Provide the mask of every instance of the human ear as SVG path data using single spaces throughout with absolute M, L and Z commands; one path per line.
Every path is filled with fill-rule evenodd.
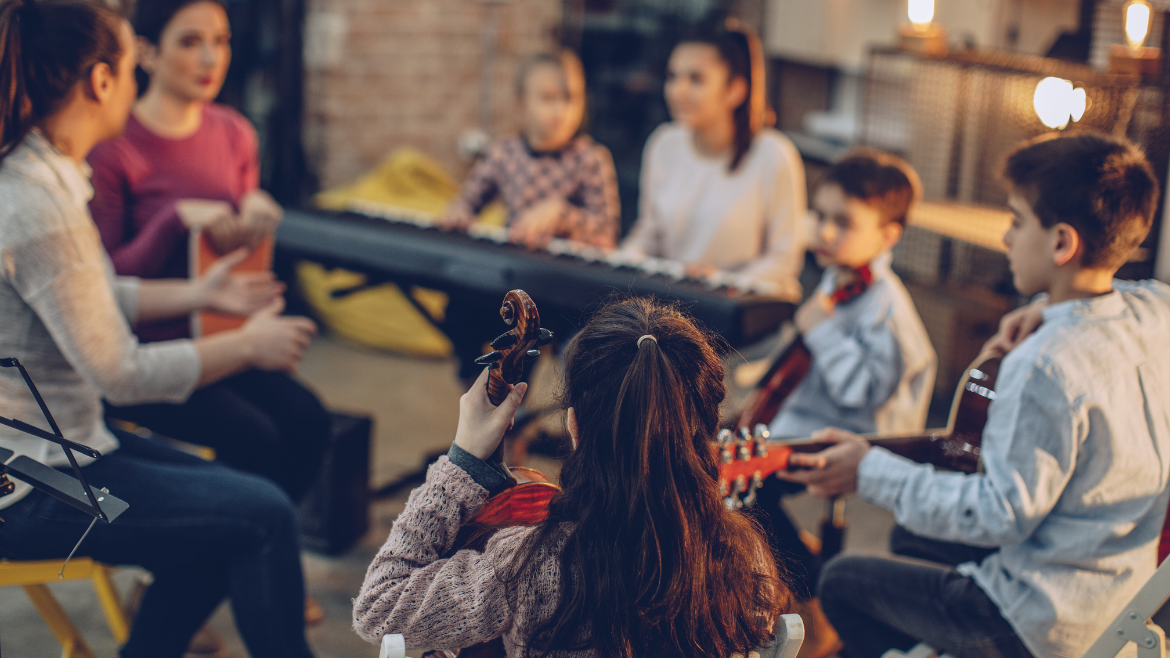
M 747 82 L 742 76 L 733 76 L 729 81 L 727 86 L 726 97 L 727 103 L 732 109 L 737 108 L 745 102 L 749 91 Z
M 568 407 L 566 414 L 566 425 L 572 441 L 573 448 L 576 449 L 578 442 L 579 429 L 574 407 Z
M 114 74 L 109 65 L 103 62 L 99 62 L 92 67 L 87 87 L 84 91 L 89 98 L 103 104 L 109 98 L 112 93 L 114 84 Z
M 890 221 L 881 227 L 883 250 L 887 250 L 891 249 L 896 245 L 903 233 L 903 227 L 901 223 L 896 221 Z
M 136 40 L 138 66 L 142 68 L 148 74 L 153 74 L 158 56 L 159 52 L 158 47 L 152 44 L 144 37 L 137 37 Z
M 1072 226 L 1065 223 L 1058 223 L 1050 229 L 1052 233 L 1053 247 L 1053 261 L 1056 266 L 1063 266 L 1071 261 L 1080 254 L 1083 247 L 1079 234 Z

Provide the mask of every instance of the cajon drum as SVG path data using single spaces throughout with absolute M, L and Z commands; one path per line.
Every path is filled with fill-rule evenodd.
M 212 335 L 220 332 L 239 328 L 246 322 L 246 317 L 222 314 L 210 311 L 194 311 L 191 316 L 191 334 L 193 338 Z M 214 251 L 202 230 L 192 230 L 190 236 L 189 274 L 192 279 L 202 276 L 213 263 L 224 255 Z M 232 272 L 262 272 L 271 270 L 273 261 L 274 239 L 270 236 L 260 242 L 251 252 L 246 259 L 233 268 Z

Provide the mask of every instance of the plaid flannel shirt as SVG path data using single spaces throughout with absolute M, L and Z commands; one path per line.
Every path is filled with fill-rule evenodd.
M 496 143 L 482 160 L 473 167 L 458 199 L 448 213 L 470 219 L 497 196 L 501 196 L 508 210 L 509 223 L 542 200 L 555 196 L 565 198 L 568 208 L 561 219 L 556 236 L 601 247 L 615 247 L 620 226 L 620 209 L 615 169 L 608 149 L 582 134 L 561 150 L 550 152 L 537 152 L 530 149 L 523 137 L 517 136 Z

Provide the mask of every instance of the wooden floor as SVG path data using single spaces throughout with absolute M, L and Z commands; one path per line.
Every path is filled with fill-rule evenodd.
M 332 408 L 370 413 L 376 418 L 371 485 L 376 488 L 419 468 L 428 453 L 447 448 L 453 437 L 457 422 L 459 390 L 453 362 L 412 359 L 349 346 L 327 337 L 314 341 L 299 374 Z M 378 649 L 361 641 L 351 630 L 351 600 L 356 594 L 368 565 L 403 507 L 408 490 L 374 504 L 372 529 L 360 544 L 343 557 L 331 558 L 305 553 L 304 560 L 308 589 L 326 611 L 326 620 L 309 630 L 309 641 L 319 658 L 375 658 Z M 61 651 L 20 588 L 0 589 L 0 656 L 19 658 L 57 658 Z M 89 583 L 79 582 L 51 586 L 97 655 L 112 658 L 118 654 Z M 892 520 L 889 514 L 853 498 L 849 501 L 847 552 L 884 552 Z M 815 528 L 823 511 L 823 501 L 801 495 L 787 502 L 795 518 L 806 528 Z M 235 630 L 229 607 L 225 603 L 216 613 L 211 623 L 226 638 L 236 658 L 248 656 Z M 125 589 L 136 576 L 131 570 L 120 570 L 115 579 Z M 543 362 L 544 371 L 533 378 L 537 382 L 555 377 L 552 366 Z

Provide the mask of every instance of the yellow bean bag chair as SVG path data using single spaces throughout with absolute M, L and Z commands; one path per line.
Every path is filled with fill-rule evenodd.
M 301 261 L 296 269 L 298 284 L 302 294 L 325 326 L 342 338 L 364 345 L 416 356 L 443 358 L 449 357 L 453 349 L 447 337 L 424 317 L 403 294 L 410 294 L 437 322 L 443 319 L 448 299 L 443 292 L 416 287 L 405 292 L 393 284 L 383 284 L 334 298 L 333 291 L 356 288 L 366 283 L 365 275 L 342 269 L 327 270 L 317 263 Z M 349 210 L 376 204 L 390 210 L 401 209 L 415 217 L 426 216 L 437 218 L 459 192 L 459 185 L 440 164 L 416 149 L 405 147 L 396 150 L 371 171 L 356 181 L 316 194 L 314 204 L 323 209 Z M 500 227 L 506 222 L 506 209 L 498 201 L 483 209 L 477 221 Z

